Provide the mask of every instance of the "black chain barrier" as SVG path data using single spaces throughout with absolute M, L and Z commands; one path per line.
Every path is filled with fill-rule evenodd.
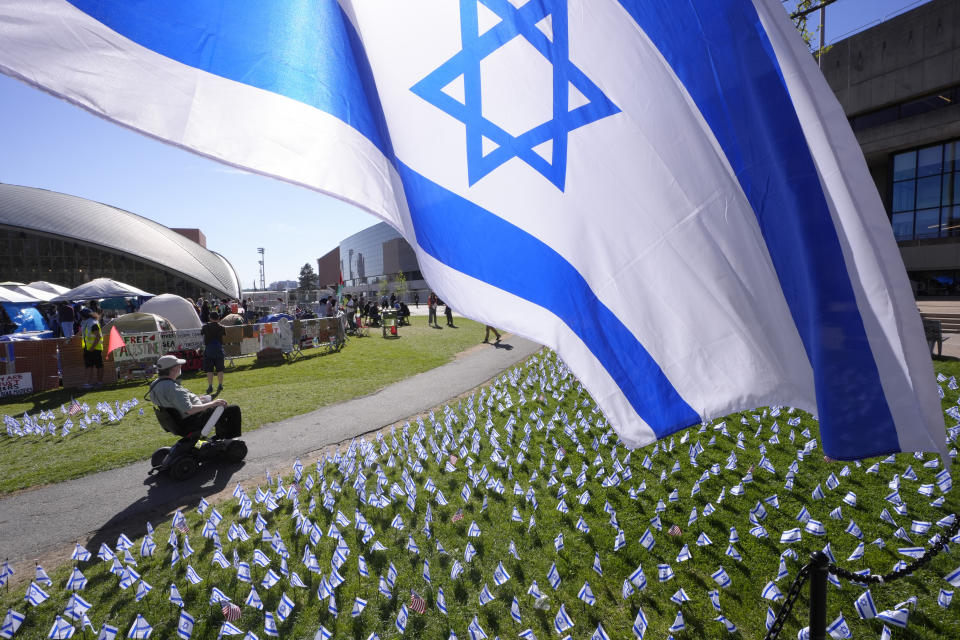
M 827 571 L 839 579 L 843 579 L 856 584 L 882 584 L 894 581 L 910 575 L 927 564 L 944 549 L 947 541 L 957 535 L 960 530 L 960 517 L 955 513 L 953 522 L 943 533 L 939 534 L 936 543 L 927 550 L 924 555 L 902 568 L 883 575 L 868 574 L 870 575 L 859 574 L 840 567 L 833 563 L 829 563 L 825 565 Z M 814 570 L 818 565 L 815 559 L 802 567 L 787 593 L 784 602 L 766 635 L 764 640 L 776 640 L 792 610 L 803 586 Z

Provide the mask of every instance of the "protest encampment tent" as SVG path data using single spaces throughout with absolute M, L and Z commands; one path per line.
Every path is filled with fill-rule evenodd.
M 220 324 L 226 326 L 237 326 L 245 324 L 243 317 L 237 314 L 229 314 L 220 320 Z
M 137 312 L 122 315 L 105 323 L 103 327 L 103 334 L 108 335 L 111 328 L 115 326 L 122 334 L 133 333 L 140 333 L 162 331 L 172 331 L 178 328 L 168 319 L 152 313 Z
M 53 301 L 78 301 L 94 299 L 125 297 L 152 297 L 153 295 L 131 285 L 107 278 L 97 278 L 65 292 L 53 299 Z
M 169 320 L 180 330 L 201 328 L 202 324 L 193 305 L 183 297 L 173 294 L 162 294 L 152 298 L 141 305 L 140 311 L 146 313 L 153 313 Z

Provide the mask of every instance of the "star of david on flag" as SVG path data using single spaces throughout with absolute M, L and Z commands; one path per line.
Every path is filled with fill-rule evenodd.
M 492 0 L 460 0 L 462 49 L 411 88 L 414 93 L 463 124 L 466 131 L 466 152 L 469 184 L 473 184 L 514 157 L 524 162 L 562 191 L 565 185 L 568 139 L 571 131 L 620 111 L 586 75 L 569 58 L 567 0 L 527 3 L 518 8 L 507 2 Z M 542 58 L 546 65 L 520 60 L 520 64 L 549 72 L 550 95 L 544 97 L 551 106 L 549 120 L 507 130 L 504 125 L 484 116 L 484 84 L 491 79 L 483 77 L 484 66 L 490 73 L 502 68 L 496 54 L 509 47 Z M 520 38 L 527 46 L 517 44 Z

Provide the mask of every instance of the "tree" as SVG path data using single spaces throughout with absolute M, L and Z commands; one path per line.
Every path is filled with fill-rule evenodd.
M 396 274 L 395 279 L 395 291 L 398 299 L 403 300 L 408 290 L 408 286 L 405 275 L 402 271 Z
M 828 46 L 819 51 L 819 44 L 824 25 L 822 20 L 817 20 L 817 26 L 811 30 L 809 26 L 809 18 L 817 12 L 822 17 L 825 12 L 816 10 L 822 5 L 827 5 L 823 0 L 796 0 L 788 5 L 788 9 L 792 4 L 793 8 L 791 15 L 795 25 L 811 52 L 819 56 L 828 51 Z
M 317 288 L 317 276 L 311 264 L 306 262 L 301 269 L 299 275 L 299 289 L 304 291 Z
M 387 276 L 384 276 L 380 278 L 378 286 L 378 298 L 381 298 L 388 293 L 389 289 L 389 284 Z

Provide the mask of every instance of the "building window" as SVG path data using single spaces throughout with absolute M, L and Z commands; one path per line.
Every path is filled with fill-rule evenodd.
M 893 155 L 892 167 L 891 221 L 897 241 L 905 241 L 960 236 L 960 141 L 952 141 Z

